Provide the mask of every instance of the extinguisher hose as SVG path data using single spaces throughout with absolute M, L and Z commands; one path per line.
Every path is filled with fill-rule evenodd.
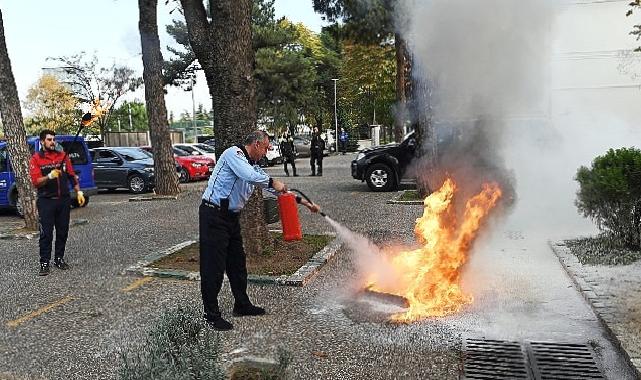
M 292 192 L 297 192 L 311 204 L 315 203 L 307 196 L 301 191 L 297 189 L 296 189 L 293 188 L 288 190 Z M 319 212 L 320 215 L 324 217 L 326 217 L 326 214 L 322 212 Z

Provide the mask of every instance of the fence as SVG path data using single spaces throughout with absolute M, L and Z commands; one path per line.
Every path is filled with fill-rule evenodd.
M 106 132 L 104 138 L 104 142 L 105 146 L 127 146 L 131 147 L 144 146 L 151 146 L 149 132 Z M 173 144 L 184 142 L 184 132 L 180 131 L 170 131 L 170 138 Z

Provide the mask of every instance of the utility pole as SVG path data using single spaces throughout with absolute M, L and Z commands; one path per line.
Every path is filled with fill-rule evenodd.
M 194 133 L 194 142 L 197 142 L 197 136 L 196 138 L 197 133 L 195 115 L 195 107 L 194 86 L 194 78 L 195 72 L 192 71 L 192 74 L 190 75 L 191 85 L 192 105 L 192 126 Z
M 334 103 L 335 123 L 335 152 L 338 153 L 338 131 L 337 110 L 337 83 L 338 79 L 331 79 L 334 83 Z
M 129 126 L 129 130 L 131 131 L 133 130 L 132 123 L 132 116 L 131 107 L 131 103 L 128 102 L 128 108 Z

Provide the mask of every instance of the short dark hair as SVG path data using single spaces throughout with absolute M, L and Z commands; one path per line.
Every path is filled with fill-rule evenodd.
M 268 134 L 263 131 L 257 130 L 248 134 L 245 138 L 244 145 L 250 145 L 257 141 L 262 142 L 264 139 L 269 138 Z
M 55 136 L 56 135 L 55 131 L 49 129 L 45 129 L 40 132 L 39 137 L 41 141 L 44 141 L 47 135 L 51 135 Z

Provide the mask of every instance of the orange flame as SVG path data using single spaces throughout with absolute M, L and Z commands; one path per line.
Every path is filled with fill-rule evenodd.
M 105 113 L 108 112 L 108 105 L 102 106 L 99 98 L 95 98 L 93 102 L 91 109 L 89 112 L 90 118 L 86 119 L 84 116 L 82 122 L 83 126 L 88 126 L 90 125 Z
M 418 219 L 415 228 L 415 235 L 422 248 L 396 253 L 389 258 L 392 269 L 397 277 L 393 283 L 385 283 L 375 274 L 370 275 L 367 288 L 376 291 L 394 294 L 405 297 L 409 302 L 409 308 L 406 312 L 394 315 L 391 319 L 397 322 L 407 322 L 435 316 L 439 317 L 458 312 L 464 305 L 472 302 L 472 296 L 464 294 L 460 286 L 460 268 L 466 262 L 468 253 L 483 219 L 496 204 L 502 193 L 497 183 L 483 184 L 481 192 L 467 201 L 461 222 L 457 223 L 453 202 L 456 191 L 456 185 L 453 180 L 448 178 L 440 189 L 424 199 L 424 212 L 422 217 Z

